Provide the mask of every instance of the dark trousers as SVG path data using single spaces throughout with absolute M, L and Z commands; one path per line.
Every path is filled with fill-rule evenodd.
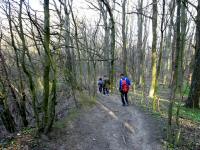
M 103 93 L 104 95 L 109 94 L 109 89 L 105 87 L 103 89 Z
M 128 104 L 129 104 L 128 99 L 128 94 L 127 96 L 128 93 L 121 92 L 121 97 L 122 103 L 123 105 Z
M 102 85 L 99 85 L 99 92 L 102 93 L 102 89 L 103 89 Z

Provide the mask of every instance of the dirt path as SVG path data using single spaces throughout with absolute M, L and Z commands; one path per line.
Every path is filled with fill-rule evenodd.
M 120 100 L 119 96 L 115 95 L 109 96 L 100 96 L 99 94 L 97 105 L 88 111 L 84 112 L 73 122 L 64 129 L 60 130 L 56 130 L 51 133 L 50 140 L 47 140 L 44 144 L 46 145 L 46 149 L 59 150 L 163 150 L 160 143 L 161 135 L 161 129 L 159 123 L 157 123 L 155 119 L 149 118 L 149 115 L 145 113 L 138 109 L 132 104 L 127 107 L 123 107 Z

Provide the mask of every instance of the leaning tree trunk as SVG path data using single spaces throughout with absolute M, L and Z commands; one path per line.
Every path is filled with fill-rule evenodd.
M 4 73 L 6 77 L 7 85 L 10 89 L 11 93 L 18 111 L 19 111 L 20 115 L 22 119 L 23 125 L 26 127 L 28 124 L 28 122 L 26 118 L 26 114 L 25 99 L 26 99 L 25 96 L 24 88 L 22 78 L 21 70 L 19 66 L 19 60 L 17 52 L 17 49 L 14 42 L 14 37 L 12 29 L 11 18 L 11 10 L 10 3 L 8 0 L 8 14 L 6 11 L 6 15 L 8 20 L 9 26 L 11 37 L 11 44 L 13 47 L 16 55 L 17 67 L 19 72 L 20 80 L 20 88 L 19 92 L 20 100 L 18 103 L 16 92 L 15 94 L 15 89 L 11 82 L 11 81 L 8 76 L 8 73 L 6 67 L 5 60 L 2 53 L 0 52 L 1 57 L 0 59 L 2 59 L 2 63 L 1 63 L 3 68 L 2 68 Z M 1 45 L 1 40 L 0 43 Z
M 199 108 L 199 104 L 200 90 L 200 0 L 198 0 L 197 12 L 196 23 L 196 46 L 195 57 L 194 70 L 193 70 L 191 86 L 188 98 L 186 102 L 186 106 L 190 108 Z
M 36 107 L 36 102 L 37 100 L 35 86 L 34 81 L 32 75 L 30 71 L 26 66 L 26 60 L 25 62 L 26 56 L 26 55 L 30 58 L 27 46 L 25 42 L 24 31 L 23 32 L 22 17 L 22 8 L 23 0 L 20 0 L 20 5 L 19 22 L 19 27 L 20 29 L 19 36 L 21 40 L 22 44 L 23 52 L 22 50 L 21 63 L 23 71 L 26 75 L 28 77 L 30 90 L 32 95 L 32 99 L 34 114 L 36 121 L 36 126 L 38 130 L 39 128 L 39 118 L 38 111 Z M 16 52 L 17 50 L 17 49 L 14 38 L 12 31 L 11 30 L 12 45 L 15 50 Z M 10 23 L 9 22 L 11 28 L 12 26 L 10 21 Z M 10 8 L 10 5 L 9 6 Z

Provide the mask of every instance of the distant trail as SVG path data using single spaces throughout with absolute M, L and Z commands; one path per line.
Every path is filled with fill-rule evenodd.
M 88 111 L 82 112 L 80 116 L 73 122 L 64 129 L 58 133 L 52 133 L 51 141 L 47 143 L 49 149 L 78 150 L 163 150 L 160 143 L 161 135 L 161 131 L 157 122 L 152 120 L 148 115 L 142 112 L 133 105 L 123 107 L 120 100 L 119 96 L 115 95 L 107 96 L 102 95 L 98 95 L 97 101 L 97 105 Z

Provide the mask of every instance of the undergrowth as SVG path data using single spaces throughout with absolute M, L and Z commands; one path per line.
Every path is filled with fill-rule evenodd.
M 87 110 L 96 104 L 96 100 L 95 97 L 90 96 L 85 92 L 80 92 L 78 95 L 78 102 L 80 107 L 78 108 L 74 107 L 69 110 L 67 116 L 63 118 L 64 119 L 58 121 L 54 123 L 54 127 L 57 128 L 62 128 L 66 127 L 69 123 L 73 121 L 79 116 L 81 112 L 80 113 L 80 109 Z

